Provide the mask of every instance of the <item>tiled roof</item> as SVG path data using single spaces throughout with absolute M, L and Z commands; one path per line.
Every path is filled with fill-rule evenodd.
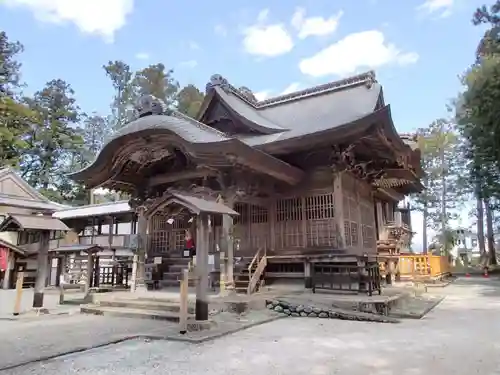
M 6 229 L 14 227 L 21 230 L 33 229 L 34 230 L 46 230 L 65 231 L 69 231 L 69 228 L 61 221 L 50 216 L 34 215 L 28 215 L 14 214 L 5 219 L 0 226 L 0 231 L 6 230 Z
M 0 194 L 0 205 L 4 206 L 19 207 L 32 209 L 37 210 L 43 210 L 54 211 L 62 208 L 69 207 L 47 200 L 44 202 L 36 200 L 11 196 L 3 194 Z
M 48 250 L 51 252 L 65 252 L 69 253 L 82 251 L 86 252 L 90 250 L 91 251 L 95 251 L 95 252 L 99 251 L 103 249 L 103 247 L 95 244 L 89 244 L 85 245 L 79 244 L 75 244 L 73 245 L 67 245 L 61 246 L 57 248 Z
M 376 82 L 373 71 L 357 76 L 308 89 L 258 102 L 251 101 L 221 77 L 217 75 L 215 80 L 207 86 L 207 90 L 214 90 L 221 100 L 240 116 L 260 126 L 275 130 L 282 129 L 281 133 L 247 137 L 240 138 L 249 145 L 255 146 L 314 133 L 329 129 L 352 122 L 367 116 L 374 112 L 382 90 L 381 85 Z
M 113 135 L 106 143 L 106 145 L 124 136 L 142 131 L 155 129 L 162 130 L 167 130 L 171 131 L 190 143 L 210 143 L 224 141 L 229 139 L 225 134 L 211 127 L 197 121 L 179 112 L 174 111 L 169 115 L 152 115 L 139 118 L 129 123 Z
M 185 194 L 174 192 L 169 192 L 173 197 L 178 199 L 183 202 L 187 205 L 198 210 L 198 213 L 226 214 L 233 216 L 238 216 L 239 214 L 237 212 L 225 205 L 217 202 Z
M 153 213 L 158 207 L 170 204 L 171 202 L 176 203 L 186 208 L 195 214 L 205 213 L 212 214 L 225 214 L 233 216 L 238 216 L 239 214 L 235 211 L 227 206 L 214 200 L 201 198 L 187 193 L 170 190 L 165 196 L 163 200 L 155 204 L 155 207 L 150 209 Z
M 88 217 L 107 215 L 124 213 L 133 211 L 129 205 L 128 201 L 119 201 L 117 202 L 111 202 L 98 204 L 88 205 L 77 207 L 68 208 L 54 212 L 52 216 L 55 218 L 63 220 L 68 219 Z

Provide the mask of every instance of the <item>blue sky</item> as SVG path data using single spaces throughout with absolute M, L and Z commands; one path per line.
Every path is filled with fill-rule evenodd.
M 262 98 L 330 81 L 373 68 L 384 89 L 386 102 L 391 103 L 395 125 L 399 131 L 404 132 L 426 125 L 436 118 L 447 115 L 445 104 L 461 89 L 457 78 L 472 61 L 477 43 L 484 30 L 471 25 L 470 19 L 474 10 L 483 1 L 465 0 L 348 0 L 231 1 L 223 0 L 206 2 L 138 0 L 0 0 L 0 24 L 12 39 L 20 40 L 27 49 L 22 56 L 24 80 L 28 85 L 28 91 L 34 91 L 52 78 L 64 78 L 74 87 L 81 109 L 87 112 L 96 111 L 107 114 L 113 90 L 101 67 L 109 60 L 123 59 L 136 69 L 158 61 L 175 70 L 175 76 L 182 84 L 195 83 L 202 91 L 211 74 L 220 73 L 236 86 L 246 85 Z

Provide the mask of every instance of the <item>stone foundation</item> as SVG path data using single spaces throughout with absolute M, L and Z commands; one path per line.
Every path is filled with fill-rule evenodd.
M 398 323 L 399 320 L 385 316 L 360 312 L 337 309 L 331 308 L 330 310 L 323 307 L 319 307 L 304 305 L 297 305 L 281 300 L 270 300 L 266 301 L 268 309 L 292 317 L 326 318 L 335 319 L 359 321 L 368 321 L 386 323 Z

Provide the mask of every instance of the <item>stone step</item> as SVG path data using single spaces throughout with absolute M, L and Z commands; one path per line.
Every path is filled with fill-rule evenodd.
M 239 273 L 234 275 L 234 278 L 237 278 L 241 280 L 247 280 L 248 282 L 249 278 L 249 274 L 248 273 L 246 274 Z
M 180 280 L 175 280 L 169 279 L 171 280 L 166 279 L 168 280 L 159 280 L 159 284 L 163 287 L 180 287 Z M 188 286 L 196 286 L 196 280 L 194 279 L 189 279 L 188 284 Z
M 247 287 L 243 287 L 237 286 L 235 285 L 234 291 L 235 289 L 236 293 L 245 294 L 247 293 Z
M 86 314 L 132 318 L 141 319 L 164 320 L 164 321 L 179 322 L 179 314 L 174 312 L 153 310 L 136 309 L 116 307 L 107 307 L 95 305 L 85 305 L 80 307 L 80 312 Z M 194 319 L 194 315 L 188 313 L 188 319 Z
M 164 272 L 163 275 L 163 280 L 180 280 L 181 276 L 182 278 L 182 273 L 180 272 Z
M 132 299 L 123 299 L 121 300 L 102 300 L 98 302 L 97 306 L 104 307 L 111 307 L 132 309 L 143 310 L 149 310 L 178 313 L 180 311 L 180 307 L 179 303 L 159 300 L 153 301 L 142 300 Z M 194 306 L 188 306 L 188 312 L 194 313 Z
M 169 257 L 166 261 L 167 263 L 174 264 L 188 264 L 191 260 L 191 258 L 187 257 Z
M 169 270 L 169 272 L 177 272 L 181 273 L 183 269 L 185 269 L 189 266 L 186 264 L 172 264 L 168 266 Z

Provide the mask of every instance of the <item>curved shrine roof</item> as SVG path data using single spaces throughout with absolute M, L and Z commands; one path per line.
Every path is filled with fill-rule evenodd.
M 207 87 L 207 101 L 211 101 L 215 95 L 224 103 L 243 121 L 254 124 L 253 129 L 266 128 L 264 135 L 242 136 L 238 137 L 248 145 L 257 147 L 276 142 L 301 137 L 336 128 L 356 121 L 374 113 L 382 95 L 382 86 L 376 81 L 373 71 L 346 79 L 262 101 L 254 101 L 229 83 L 219 75 L 213 76 Z M 204 112 L 208 107 L 208 102 L 204 104 L 198 118 L 203 118 Z
M 106 143 L 103 148 L 117 139 L 127 135 L 145 131 L 149 132 L 157 130 L 166 130 L 174 133 L 189 143 L 201 143 L 201 144 L 225 141 L 229 139 L 224 133 L 197 121 L 179 112 L 173 111 L 168 115 L 157 115 L 141 117 L 129 123 L 114 134 Z
M 302 177 L 302 171 L 270 155 L 254 149 L 236 138 L 226 136 L 224 133 L 176 111 L 165 111 L 169 114 L 155 114 L 149 113 L 133 121 L 114 134 L 105 144 L 93 163 L 81 170 L 70 175 L 75 180 L 83 181 L 93 187 L 103 183 L 103 179 L 111 178 L 110 173 L 110 162 L 120 150 L 140 139 L 150 138 L 151 142 L 155 142 L 155 136 L 166 134 L 182 139 L 189 152 L 216 155 L 222 158 L 232 158 L 238 163 L 252 168 L 260 172 L 268 174 L 291 183 L 297 182 Z

